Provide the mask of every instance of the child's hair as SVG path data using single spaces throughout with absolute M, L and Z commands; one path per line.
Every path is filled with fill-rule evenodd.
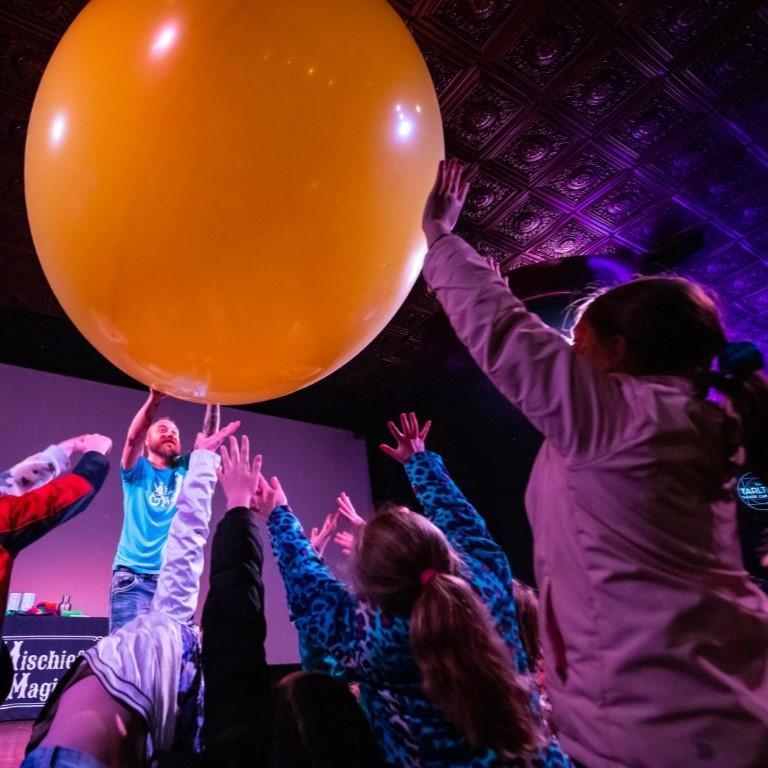
M 746 343 L 729 344 L 716 302 L 700 285 L 681 277 L 657 276 L 636 279 L 600 293 L 583 304 L 578 313 L 577 322 L 585 321 L 599 340 L 605 342 L 616 336 L 625 338 L 627 349 L 627 372 L 634 375 L 669 375 L 685 377 L 693 381 L 702 397 L 711 388 L 717 389 L 728 398 L 741 423 L 742 437 L 749 465 L 762 476 L 768 473 L 768 382 L 760 370 L 763 366 L 762 356 L 754 345 Z M 718 371 L 711 370 L 717 358 Z
M 285 677 L 275 688 L 274 695 L 273 733 L 270 765 L 276 768 L 384 768 L 384 762 L 375 737 L 365 716 L 355 698 L 343 682 L 326 674 L 317 672 L 296 672 Z
M 538 598 L 533 588 L 514 579 L 513 588 L 520 638 L 528 660 L 529 669 L 533 671 L 542 655 L 539 637 L 538 620 Z
M 510 654 L 495 626 L 488 610 L 462 574 L 462 564 L 442 532 L 427 519 L 402 507 L 392 505 L 380 509 L 357 538 L 353 563 L 355 582 L 361 596 L 384 610 L 409 616 L 411 649 L 422 676 L 422 685 L 428 697 L 475 749 L 492 748 L 504 756 L 520 755 L 538 747 L 540 735 L 531 709 L 528 689 L 511 665 Z

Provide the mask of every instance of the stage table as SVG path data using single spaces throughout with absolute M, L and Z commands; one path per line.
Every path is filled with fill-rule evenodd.
M 5 617 L 3 624 L 3 635 L 14 665 L 13 686 L 6 700 L 0 706 L 0 721 L 9 720 L 34 719 L 39 712 L 58 681 L 69 668 L 78 656 L 82 654 L 108 631 L 108 619 L 104 617 L 62 617 L 50 615 L 14 615 Z

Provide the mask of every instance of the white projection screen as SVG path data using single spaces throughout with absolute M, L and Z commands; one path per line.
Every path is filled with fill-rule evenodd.
M 122 497 L 118 466 L 127 427 L 146 396 L 140 391 L 0 364 L 0 401 L 3 405 L 2 436 L 0 443 L 0 471 L 52 443 L 85 432 L 100 432 L 114 439 L 110 473 L 99 495 L 79 517 L 65 524 L 21 552 L 14 566 L 10 591 L 36 593 L 38 600 L 59 601 L 64 593 L 72 595 L 72 607 L 92 616 L 106 616 L 112 564 L 122 521 Z M 243 423 L 240 432 L 250 435 L 252 448 L 264 454 L 264 472 L 280 476 L 291 506 L 307 528 L 320 525 L 326 514 L 334 509 L 337 493 L 346 489 L 364 516 L 372 506 L 365 442 L 348 431 L 224 407 L 221 422 L 238 419 Z M 268 627 L 267 656 L 271 665 L 298 662 L 296 635 L 289 621 L 283 585 L 271 553 L 266 528 L 261 525 L 265 554 L 264 583 Z M 167 399 L 159 412 L 174 419 L 180 427 L 183 450 L 190 449 L 203 420 L 204 406 Z M 325 560 L 343 578 L 347 564 L 336 544 L 330 543 Z M 212 532 L 226 510 L 222 492 L 215 491 Z M 205 563 L 198 614 L 207 593 L 208 571 Z

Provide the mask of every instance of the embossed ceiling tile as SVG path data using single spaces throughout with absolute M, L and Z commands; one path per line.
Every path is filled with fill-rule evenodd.
M 718 217 L 729 226 L 743 234 L 763 225 L 768 221 L 768 184 L 761 186 L 732 202 L 718 213 Z
M 397 332 L 408 334 L 412 333 L 427 319 L 435 314 L 438 310 L 438 305 L 432 305 L 420 304 L 414 301 L 408 301 L 400 308 L 391 322 L 393 329 Z
M 706 284 L 716 286 L 727 275 L 749 266 L 754 263 L 755 257 L 739 246 L 734 244 L 714 253 L 707 251 L 702 251 L 691 256 L 679 265 L 679 271 L 683 274 L 689 275 Z
M 755 328 L 756 316 L 733 301 L 724 296 L 720 296 L 715 287 L 706 286 L 714 297 L 719 307 L 723 325 L 727 338 L 733 341 L 750 340 L 759 346 L 764 342 L 761 338 L 763 334 Z
M 39 35 L 4 24 L 0 26 L 0 81 L 5 88 L 30 101 L 31 103 L 48 61 L 55 47 L 55 42 Z
M 463 217 L 474 223 L 480 222 L 488 217 L 503 203 L 521 192 L 520 188 L 513 187 L 506 183 L 501 181 L 481 169 L 471 180 L 470 190 L 462 213 Z
M 735 299 L 740 299 L 755 291 L 755 289 L 768 285 L 768 267 L 760 262 L 756 262 L 743 269 L 730 273 L 719 280 L 716 286 L 719 292 L 728 294 Z
M 0 243 L 4 246 L 11 244 L 18 246 L 23 249 L 30 250 L 30 245 L 32 241 L 26 213 L 23 209 L 0 206 Z M 34 251 L 32 250 L 31 256 L 34 257 Z
M 34 252 L 25 247 L 21 247 L 5 242 L 0 250 L 0 273 L 3 277 L 0 283 L 7 279 L 27 280 L 31 286 L 42 286 L 47 287 L 47 282 L 44 277 L 41 265 Z
M 604 257 L 614 260 L 623 264 L 632 271 L 637 271 L 634 265 L 640 264 L 644 255 L 641 249 L 613 238 L 609 238 L 603 241 L 599 241 L 596 245 L 589 248 L 587 254 L 596 257 Z
M 23 155 L 29 112 L 29 108 L 9 99 L 5 99 L 0 117 L 0 155 Z
M 522 105 L 489 84 L 479 83 L 446 117 L 444 121 L 445 130 L 473 149 L 479 150 L 491 140 L 498 132 L 506 127 L 509 120 L 521 111 Z
M 634 25 L 639 17 L 646 13 L 649 4 L 648 0 L 599 0 L 603 7 L 603 13 L 607 12 L 610 13 L 615 25 L 625 26 L 630 24 Z
M 732 334 L 735 329 L 741 324 L 751 322 L 754 314 L 738 303 L 730 301 L 723 297 L 719 296 L 717 291 L 710 286 L 706 286 L 717 299 L 720 306 L 721 316 L 723 319 L 727 330 Z
M 716 161 L 727 151 L 733 149 L 734 143 L 726 139 L 711 126 L 705 123 L 691 134 L 678 141 L 672 146 L 662 151 L 654 160 L 655 167 L 666 174 L 679 181 L 684 181 L 703 170 L 705 166 Z
M 458 35 L 475 48 L 481 47 L 493 34 L 499 27 L 510 10 L 515 4 L 515 0 L 443 0 L 436 9 L 434 17 L 443 26 L 454 34 Z
M 735 87 L 747 78 L 755 77 L 759 79 L 763 77 L 768 63 L 768 23 L 756 15 L 740 28 L 736 34 L 727 36 L 722 44 L 713 50 L 708 50 L 704 57 L 691 66 L 691 72 L 711 91 L 717 94 L 723 93 Z
M 735 0 L 673 0 L 668 0 L 656 9 L 640 24 L 639 31 L 656 46 L 664 50 L 672 57 L 676 57 L 695 43 L 704 31 L 713 27 L 715 23 L 730 14 L 738 4 Z
M 538 264 L 547 260 L 545 258 L 530 252 L 524 252 L 513 259 L 510 263 L 510 270 L 525 266 L 528 266 L 532 264 Z
M 765 317 L 748 317 L 737 323 L 727 322 L 728 335 L 731 339 L 740 340 L 748 340 L 753 342 L 761 348 L 764 354 L 768 354 L 768 323 Z
M 493 228 L 514 241 L 518 246 L 523 245 L 543 235 L 552 224 L 561 216 L 560 212 L 545 203 L 534 198 L 529 198 L 512 212 L 504 216 Z
M 738 90 L 733 90 L 726 94 L 725 103 L 732 114 L 731 119 L 746 130 L 753 139 L 768 135 L 768 82 L 763 75 L 760 80 L 748 82 L 745 87 Z
M 541 263 L 545 258 L 530 251 L 521 251 L 520 246 L 507 238 L 496 237 L 500 240 L 509 240 L 505 243 L 492 243 L 482 239 L 478 240 L 475 246 L 477 251 L 482 255 L 491 258 L 498 263 L 503 274 L 506 274 L 514 269 L 535 263 Z
M 608 159 L 591 147 L 587 147 L 583 152 L 579 154 L 553 176 L 542 185 L 543 189 L 552 192 L 573 204 L 578 204 L 599 187 L 621 172 L 622 168 L 614 161 Z
M 338 389 L 350 391 L 359 390 L 361 381 L 366 380 L 366 395 L 370 395 L 373 390 L 379 388 L 382 377 L 382 369 L 388 366 L 388 362 L 383 359 L 384 355 L 374 351 L 373 342 L 369 347 L 368 355 L 355 357 L 342 368 L 320 383 L 322 388 L 331 388 L 332 393 L 338 397 Z M 389 377 L 389 370 L 386 377 Z
M 511 68 L 522 78 L 539 87 L 543 87 L 559 73 L 581 50 L 588 35 L 584 23 L 571 11 L 566 11 L 553 2 L 540 3 L 541 11 L 503 58 L 503 63 Z
M 589 228 L 579 222 L 571 220 L 564 226 L 559 227 L 556 233 L 539 245 L 532 249 L 533 253 L 548 259 L 556 259 L 582 255 L 590 252 L 591 247 L 605 236 Z
M 691 123 L 692 115 L 681 103 L 665 90 L 653 96 L 625 121 L 609 132 L 608 136 L 639 156 L 657 144 L 687 122 Z
M 580 79 L 569 88 L 561 98 L 565 110 L 572 108 L 585 120 L 593 125 L 605 117 L 628 96 L 636 90 L 644 81 L 643 75 L 625 58 L 616 51 L 612 51 L 597 64 L 584 73 Z
M 733 240 L 732 236 L 717 225 L 717 223 L 711 220 L 704 223 L 699 229 L 701 237 L 701 249 L 707 253 L 713 253 L 724 247 Z
M 743 154 L 735 158 L 730 158 L 693 183 L 684 191 L 683 195 L 708 211 L 713 212 L 722 207 L 726 206 L 738 196 L 758 185 L 765 185 L 768 181 L 768 172 L 753 158 L 747 154 Z
M 768 226 L 767 226 L 750 233 L 747 239 L 751 246 L 764 260 L 768 260 Z
M 478 238 L 477 229 L 465 217 L 460 217 L 457 224 L 453 230 L 453 234 L 457 235 L 476 248 Z
M 27 278 L 4 274 L 4 278 L 0 283 L 0 305 L 17 309 L 45 314 L 44 308 L 48 302 L 46 295 L 47 291 L 44 285 L 36 284 Z
M 504 147 L 495 159 L 518 175 L 529 180 L 547 168 L 565 152 L 573 139 L 569 134 L 549 121 L 540 118 L 535 120 Z
M 480 255 L 491 259 L 500 266 L 502 273 L 506 273 L 516 266 L 520 266 L 516 262 L 519 257 L 519 250 L 506 248 L 493 244 L 481 239 L 476 242 L 476 249 Z
M 768 349 L 768 319 L 764 316 L 753 316 L 741 326 L 742 337 L 752 341 L 760 346 L 765 354 Z
M 23 173 L 23 168 L 21 158 L 15 158 L 11 159 L 4 159 L 0 164 L 0 204 L 17 209 L 26 210 L 24 196 Z
M 751 311 L 759 315 L 764 315 L 768 314 L 768 282 L 761 289 L 754 293 L 741 297 L 740 303 Z
M 414 291 L 412 301 L 417 304 L 421 308 L 425 315 L 432 315 L 438 312 L 442 308 L 435 296 L 428 292 L 423 280 L 418 280 Z
M 411 331 L 408 327 L 406 320 L 407 316 L 404 312 L 402 315 L 396 315 L 390 322 L 382 332 L 382 337 L 389 348 L 398 347 L 404 339 L 410 335 Z
M 374 347 L 380 354 L 382 358 L 388 358 L 393 359 L 397 354 L 397 350 L 404 337 L 408 335 L 408 331 L 402 328 L 398 328 L 395 324 L 389 323 L 381 332 L 372 343 Z
M 646 187 L 633 178 L 630 178 L 613 189 L 600 199 L 594 202 L 586 209 L 585 213 L 601 220 L 614 227 L 618 227 L 624 222 L 632 218 L 651 204 L 654 199 L 654 194 Z
M 416 37 L 419 47 L 428 67 L 437 95 L 441 96 L 456 79 L 465 68 L 461 63 L 448 57 L 448 55 Z
M 693 226 L 702 223 L 701 218 L 684 206 L 671 200 L 653 209 L 636 221 L 619 230 L 622 237 L 640 246 L 646 252 L 658 249 L 671 242 L 681 233 Z
M 15 10 L 49 26 L 62 34 L 82 8 L 87 4 L 88 0 L 2 0 L 6 10 Z
M 43 314 L 56 317 L 66 318 L 67 316 L 52 291 L 49 289 L 46 293 L 44 302 L 41 310 Z

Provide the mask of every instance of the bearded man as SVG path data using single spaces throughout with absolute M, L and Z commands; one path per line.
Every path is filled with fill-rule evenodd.
M 149 610 L 162 564 L 163 554 L 171 523 L 176 513 L 176 502 L 189 461 L 189 454 L 182 454 L 178 426 L 169 418 L 156 418 L 158 408 L 165 396 L 151 389 L 148 399 L 139 410 L 130 425 L 121 459 L 121 475 L 124 503 L 124 520 L 113 568 L 110 596 L 110 633 Z

